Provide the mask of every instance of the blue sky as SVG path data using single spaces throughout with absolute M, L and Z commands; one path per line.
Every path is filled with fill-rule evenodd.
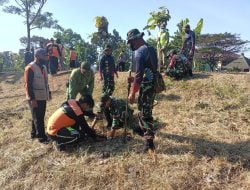
M 186 1 L 182 0 L 128 0 L 124 1 L 112 0 L 108 0 L 104 1 L 100 0 L 48 0 L 48 1 L 43 10 L 51 12 L 55 15 L 54 16 L 64 28 L 71 28 L 76 32 L 82 35 L 85 40 L 87 40 L 88 35 L 97 30 L 94 25 L 94 16 L 106 16 L 109 21 L 109 32 L 116 28 L 124 39 L 126 36 L 126 32 L 133 28 L 138 28 L 140 31 L 145 26 L 150 12 L 156 10 L 161 6 L 166 6 L 170 11 L 171 17 L 172 17 L 168 25 L 171 34 L 172 33 L 177 30 L 176 25 L 181 19 L 189 18 L 191 26 L 192 27 L 197 23 L 200 18 L 204 18 L 204 27 L 202 33 L 221 33 L 228 32 L 240 34 L 242 39 L 246 40 L 250 40 L 250 0 L 209 0 L 199 0 L 201 1 L 193 0 Z M 0 21 L 1 25 L 0 36 L 0 51 L 10 50 L 16 52 L 21 48 L 19 38 L 26 35 L 26 29 L 23 23 L 23 18 L 18 16 L 7 14 L 0 11 Z M 32 35 L 38 35 L 50 38 L 53 34 L 53 30 L 42 29 L 32 31 Z M 247 56 L 250 57 L 250 52 L 246 52 Z

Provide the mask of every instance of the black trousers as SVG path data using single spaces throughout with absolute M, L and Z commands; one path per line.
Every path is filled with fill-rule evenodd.
M 39 140 L 43 140 L 47 139 L 47 136 L 45 134 L 44 120 L 46 109 L 46 100 L 40 100 L 42 101 L 37 101 L 38 107 L 34 108 L 32 108 L 30 102 L 29 104 L 32 116 L 32 124 L 31 137 L 34 138 L 38 138 Z
M 75 60 L 71 60 L 70 63 L 70 68 L 76 68 L 77 66 L 76 65 L 76 61 Z
M 59 130 L 55 136 L 49 136 L 52 140 L 56 141 L 57 145 L 59 146 L 63 146 L 71 144 L 75 144 L 75 143 L 79 142 L 81 135 L 80 137 L 80 132 L 72 127 L 67 127 L 69 128 L 63 128 Z
M 58 58 L 56 57 L 51 56 L 49 59 L 49 62 L 50 72 L 52 75 L 57 73 L 58 69 Z
M 121 72 L 125 71 L 125 62 L 120 62 L 118 65 L 118 71 L 122 71 Z

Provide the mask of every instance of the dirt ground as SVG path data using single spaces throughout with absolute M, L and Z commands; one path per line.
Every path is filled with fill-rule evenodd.
M 22 74 L 18 73 L 0 74 L 0 147 L 1 151 L 0 168 L 0 189 L 95 189 L 175 189 L 242 189 L 250 189 L 250 73 L 233 74 L 207 73 L 195 73 L 194 78 L 177 81 L 166 79 L 167 91 L 157 96 L 158 105 L 154 109 L 155 125 L 159 128 L 156 134 L 156 152 L 157 160 L 155 161 L 148 155 L 137 153 L 143 143 L 143 139 L 134 135 L 131 140 L 124 144 L 120 135 L 122 130 L 114 140 L 97 143 L 89 140 L 76 147 L 72 147 L 66 152 L 57 152 L 53 149 L 52 144 L 45 145 L 30 139 L 31 117 L 24 94 L 24 88 Z M 46 115 L 46 124 L 49 117 L 65 99 L 65 84 L 70 74 L 62 74 L 49 80 L 53 98 L 48 104 Z M 126 73 L 120 73 L 120 77 L 116 81 L 116 88 L 114 96 L 121 98 L 126 98 Z M 101 96 L 101 85 L 96 76 L 94 95 L 96 103 Z M 102 129 L 103 124 L 99 122 L 99 133 L 107 129 Z M 136 110 L 136 105 L 131 106 Z

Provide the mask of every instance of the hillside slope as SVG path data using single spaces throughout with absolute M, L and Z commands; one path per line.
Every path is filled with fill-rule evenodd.
M 113 140 L 96 144 L 90 140 L 66 152 L 57 152 L 53 150 L 52 144 L 44 145 L 30 139 L 30 113 L 25 101 L 22 74 L 0 74 L 0 85 L 0 147 L 1 151 L 0 168 L 0 189 L 110 189 L 224 189 L 249 189 L 250 185 L 250 74 L 210 74 L 196 73 L 194 79 L 177 81 L 166 79 L 168 90 L 164 93 L 157 96 L 158 104 L 154 109 L 154 115 L 159 129 L 156 135 L 157 162 L 153 161 L 149 156 L 137 153 L 143 142 L 142 138 L 135 136 L 127 144 L 123 144 L 120 136 Z M 50 78 L 50 85 L 53 91 L 53 100 L 48 103 L 46 115 L 46 122 L 50 116 L 65 99 L 65 82 L 68 78 L 68 74 Z M 114 95 L 124 99 L 126 95 L 126 74 L 120 74 Z M 94 93 L 94 97 L 97 102 L 100 95 L 101 84 L 96 79 L 96 87 Z M 110 156 L 104 153 L 109 152 Z M 102 132 L 103 128 L 98 130 Z

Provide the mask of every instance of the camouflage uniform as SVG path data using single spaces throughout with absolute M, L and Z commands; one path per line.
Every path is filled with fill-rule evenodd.
M 123 127 L 125 123 L 126 111 L 126 101 L 112 97 L 111 98 L 111 103 L 109 107 L 110 108 L 102 109 L 99 105 L 99 111 L 97 112 L 103 112 L 105 116 L 108 123 L 108 126 L 106 127 L 113 129 L 118 129 Z M 130 121 L 133 116 L 133 110 L 128 107 L 128 114 L 127 119 Z M 129 121 L 128 123 L 130 123 Z
M 134 81 L 133 88 L 139 87 L 138 107 L 139 113 L 139 124 L 144 134 L 145 139 L 154 139 L 154 129 L 152 113 L 153 105 L 155 97 L 154 82 L 153 83 L 154 77 L 154 75 L 151 64 L 151 61 L 153 61 L 152 65 L 155 67 L 154 70 L 157 70 L 157 55 L 155 50 L 151 47 L 147 47 L 147 45 L 144 45 L 135 51 L 135 55 L 134 59 L 136 66 L 136 73 Z M 150 60 L 149 53 L 151 57 L 151 59 Z
M 115 86 L 114 79 L 114 74 L 117 74 L 114 58 L 110 55 L 103 55 L 103 57 L 101 59 L 99 69 L 100 74 L 103 79 L 103 88 L 102 90 L 103 94 L 106 94 L 110 96 L 113 94 Z
M 176 79 L 179 79 L 183 77 L 187 74 L 187 71 L 189 66 L 189 62 L 187 58 L 182 54 L 178 55 L 174 55 L 174 56 L 170 58 L 170 63 L 166 71 L 166 75 L 167 75 Z
M 102 93 L 105 94 L 109 95 L 110 96 L 113 94 L 115 86 L 114 77 L 115 76 L 107 75 L 103 75 L 103 86 Z

